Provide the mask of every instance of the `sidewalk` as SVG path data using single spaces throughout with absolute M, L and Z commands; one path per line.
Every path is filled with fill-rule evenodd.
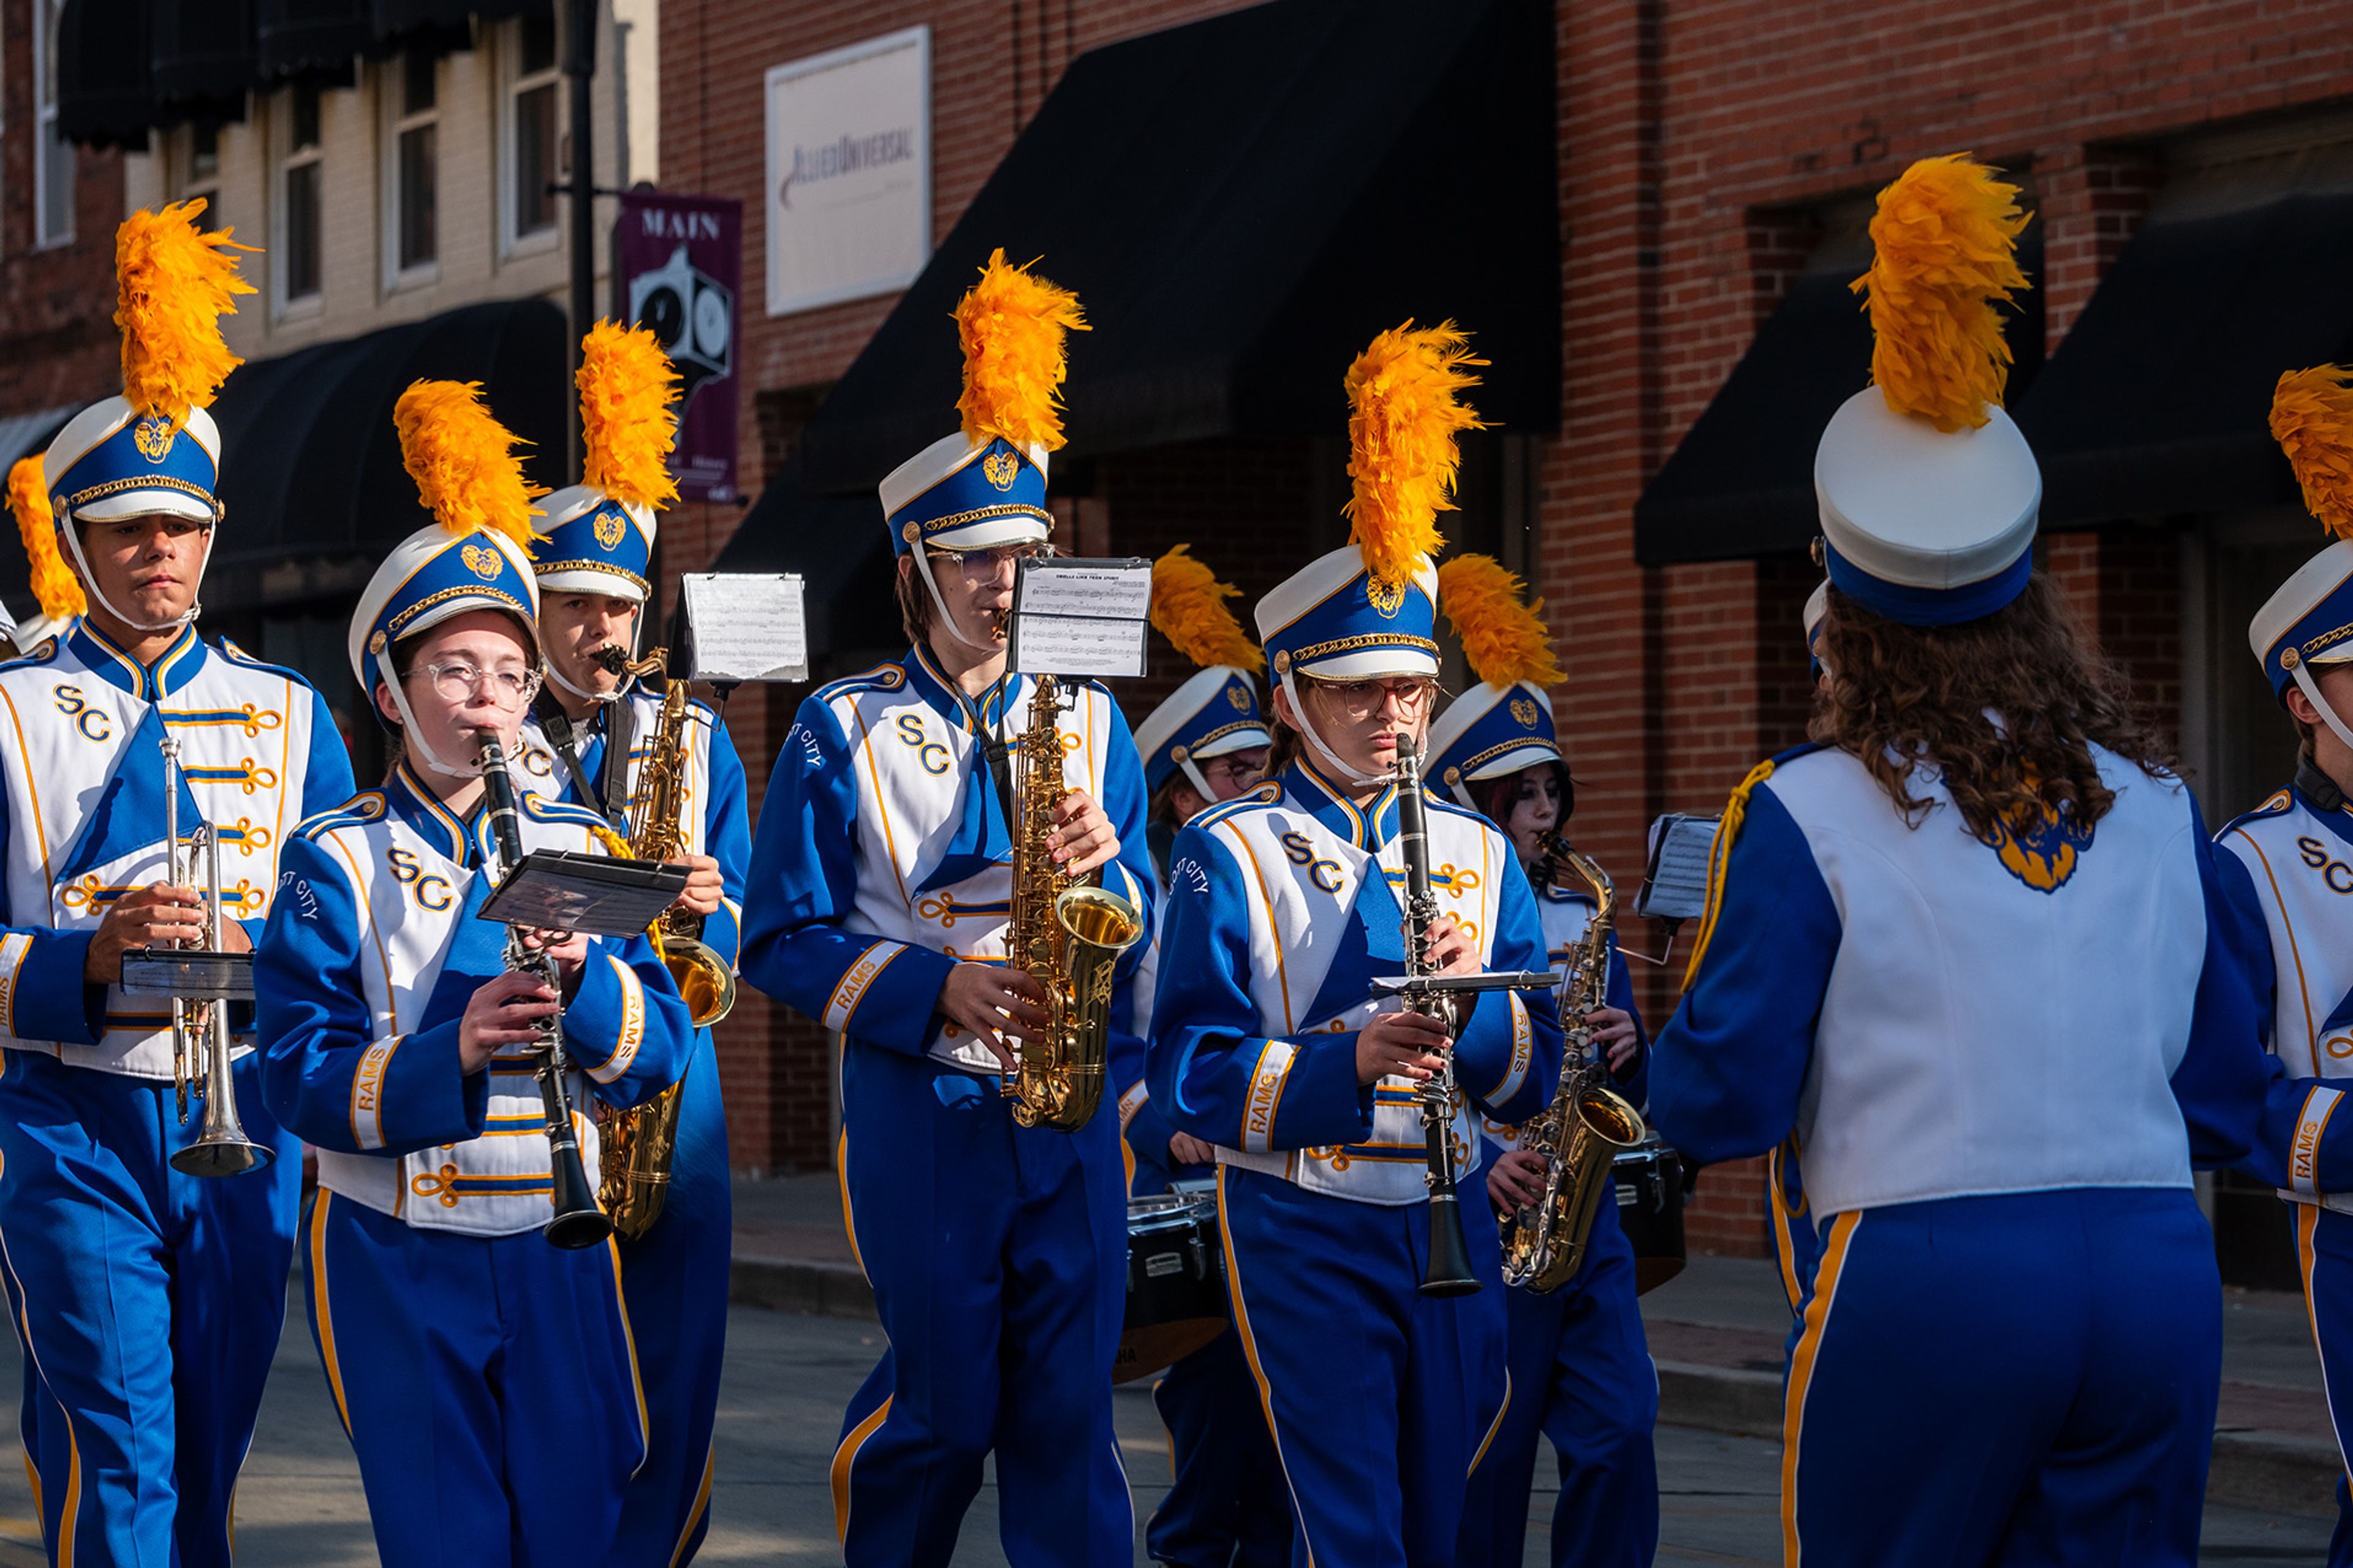
M 2338 1461 L 2303 1300 L 2293 1295 L 2232 1289 L 2225 1292 L 2223 1373 L 2209 1500 L 2220 1505 L 2326 1516 L 2333 1514 Z M 1770 1261 L 1699 1257 L 1678 1278 L 1641 1299 L 1646 1329 L 1660 1376 L 1662 1423 L 1774 1438 L 1781 1434 L 1783 1349 L 1790 1319 L 1776 1268 Z M 842 1226 L 839 1186 L 830 1173 L 735 1184 L 733 1296 L 737 1303 L 825 1316 L 871 1320 L 873 1302 Z

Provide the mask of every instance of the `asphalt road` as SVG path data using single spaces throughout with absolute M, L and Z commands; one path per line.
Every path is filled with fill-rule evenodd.
M 816 1567 L 838 1563 L 826 1474 L 843 1404 L 877 1356 L 879 1331 L 872 1325 L 738 1308 L 731 1312 L 729 1361 L 719 1420 L 719 1455 L 711 1538 L 697 1562 Z M 372 1568 L 376 1563 L 355 1467 L 337 1422 L 295 1296 L 256 1440 L 239 1487 L 237 1536 L 240 1568 Z M 1777 1444 L 1668 1426 L 1658 1435 L 1663 1495 L 1662 1566 L 1778 1563 Z M 2329 1537 L 2327 1521 L 2213 1509 L 2207 1517 L 2207 1564 L 2319 1563 Z M 1166 1483 L 1165 1437 L 1141 1384 L 1118 1394 L 1118 1422 L 1141 1520 L 1157 1502 Z M 0 1568 L 38 1568 L 44 1561 L 21 1467 L 0 1464 Z M 996 1494 L 986 1487 L 969 1516 L 955 1562 L 979 1568 L 1004 1563 L 996 1541 Z M 1545 1564 L 1549 1498 L 1535 1498 L 1527 1563 Z M 15 1408 L 18 1360 L 0 1347 L 0 1407 Z

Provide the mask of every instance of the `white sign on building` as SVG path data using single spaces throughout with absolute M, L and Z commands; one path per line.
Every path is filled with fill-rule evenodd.
M 768 69 L 765 79 L 767 190 L 766 313 L 776 316 L 903 289 L 919 275 L 931 252 L 931 143 L 929 105 L 929 27 L 919 26 Z

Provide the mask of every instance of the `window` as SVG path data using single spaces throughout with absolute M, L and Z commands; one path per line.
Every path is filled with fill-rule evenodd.
M 66 0 L 35 0 L 35 71 L 37 149 L 35 163 L 36 184 L 37 245 L 46 247 L 69 243 L 73 237 L 75 148 L 62 139 L 58 130 L 57 67 L 58 26 Z
M 389 124 L 385 216 L 388 282 L 392 287 L 431 279 L 438 258 L 438 60 L 434 55 L 418 50 L 393 63 L 385 71 L 385 81 Z
M 215 230 L 228 226 L 219 197 L 220 174 L 217 126 L 193 121 L 180 134 L 179 200 L 204 199 L 206 208 L 197 222 L 203 229 Z
M 501 153 L 507 249 L 535 249 L 555 241 L 556 213 L 552 184 L 558 178 L 560 79 L 554 23 L 551 16 L 526 16 L 510 26 Z
M 298 86 L 287 91 L 280 152 L 275 279 L 281 310 L 318 300 L 322 287 L 322 207 L 323 178 L 320 91 L 313 86 Z

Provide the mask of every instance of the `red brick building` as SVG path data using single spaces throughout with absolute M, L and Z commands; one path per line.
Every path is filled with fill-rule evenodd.
M 1817 574 L 1805 557 L 1814 403 L 1862 385 L 1855 332 L 1835 289 L 1861 270 L 1867 198 L 1916 156 L 1968 150 L 2011 171 L 2031 211 L 2037 300 L 2011 328 L 2021 363 L 2010 403 L 2046 459 L 2045 559 L 2182 752 L 2214 822 L 2245 808 L 2284 768 L 2281 726 L 2243 649 L 2246 615 L 2318 541 L 2263 442 L 2262 407 L 2278 371 L 2353 353 L 2353 12 L 2326 0 L 1843 5 L 1584 0 L 1539 13 L 1551 39 L 1558 342 L 1482 333 L 1492 359 L 1561 365 L 1555 421 L 1526 421 L 1472 453 L 1458 540 L 1525 563 L 1546 601 L 1569 678 L 1556 703 L 1579 782 L 1577 837 L 1630 886 L 1649 821 L 1664 809 L 1712 810 L 1754 760 L 1802 738 L 1809 694 L 1798 616 Z M 1081 54 L 1235 8 L 1195 1 L 1021 5 L 885 0 L 853 10 L 771 0 L 677 0 L 662 8 L 665 184 L 745 201 L 746 490 L 795 453 L 800 431 L 892 312 L 891 295 L 771 319 L 753 305 L 764 265 L 762 75 L 771 66 L 921 22 L 930 25 L 933 233 L 945 238 Z M 1337 397 L 1324 431 L 1233 432 L 1057 464 L 1083 548 L 1149 554 L 1181 538 L 1253 595 L 1341 535 Z M 814 1036 L 752 1003 L 725 1040 L 739 1166 L 792 1166 L 827 1157 L 828 1067 Z M 1759 1184 L 1740 1172 L 1707 1175 L 1691 1221 L 1694 1244 L 1753 1250 L 1763 1234 Z M 741 696 L 733 720 L 756 780 L 798 692 Z M 731 508 L 670 521 L 666 566 L 691 570 L 717 553 L 739 522 Z M 1672 968 L 1651 975 L 1644 1000 L 1655 1023 L 1672 1004 Z M 1469 296 L 1438 308 L 1482 328 L 1491 301 Z M 1449 229 L 1420 226 L 1396 243 L 1443 247 Z M 1628 944 L 1655 952 L 1663 934 L 1630 921 Z M 1409 26 L 1379 42 L 1405 55 L 1425 46 Z M 1278 0 L 1284 7 L 1350 10 L 1343 0 Z M 1085 416 L 1073 368 L 1073 446 Z

